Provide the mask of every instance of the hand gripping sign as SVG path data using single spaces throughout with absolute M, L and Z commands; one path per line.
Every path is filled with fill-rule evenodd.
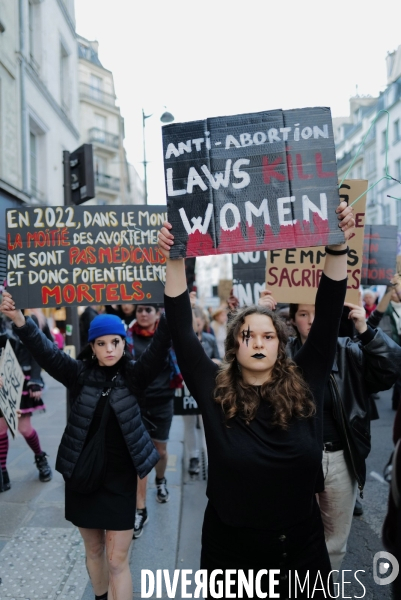
M 276 301 L 286 303 L 314 303 L 317 289 L 323 269 L 325 257 L 325 251 L 324 246 L 301 248 L 290 248 L 278 250 L 269 250 L 265 252 L 241 253 L 233 254 L 233 280 L 234 294 L 238 299 L 241 306 L 258 303 L 260 291 L 266 288 L 271 291 Z M 346 301 L 358 304 L 358 294 L 363 271 L 362 263 L 364 240 L 364 228 L 366 196 L 363 196 L 354 207 L 356 224 L 355 232 L 348 241 L 349 250 L 347 260 L 348 279 Z M 341 199 L 351 203 L 367 189 L 367 181 L 361 180 L 346 180 L 342 185 L 340 192 Z
M 200 121 L 163 126 L 163 145 L 168 218 L 173 227 L 175 242 L 171 252 L 171 258 L 310 246 L 343 243 L 344 237 L 338 226 L 335 210 L 339 202 L 335 151 L 330 109 L 319 107 L 284 111 L 280 110 L 213 118 Z
M 2 377 L 3 385 L 0 389 L 0 410 L 14 438 L 18 425 L 18 421 L 17 410 L 19 409 L 24 380 L 24 375 L 9 341 L 8 340 L 5 347 L 2 351 L 0 358 L 0 376 Z

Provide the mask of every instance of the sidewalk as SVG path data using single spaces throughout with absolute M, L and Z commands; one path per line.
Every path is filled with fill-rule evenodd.
M 62 476 L 54 470 L 56 453 L 66 421 L 65 389 L 45 373 L 46 389 L 44 398 L 47 408 L 47 412 L 33 417 L 33 425 L 38 430 L 43 450 L 47 452 L 53 472 L 52 482 L 43 483 L 38 480 L 38 473 L 33 461 L 33 454 L 21 436 L 10 442 L 8 465 L 12 489 L 0 495 L 0 600 L 20 599 L 77 600 L 92 600 L 94 596 L 85 567 L 83 543 L 77 529 L 64 519 L 64 482 Z M 140 570 L 144 568 L 153 570 L 166 569 L 173 571 L 181 560 L 178 555 L 180 547 L 180 525 L 183 483 L 183 426 L 181 417 L 174 417 L 169 444 L 169 461 L 166 475 L 171 499 L 166 505 L 157 503 L 154 482 L 154 470 L 149 476 L 148 497 L 147 504 L 150 517 L 141 538 L 133 542 L 130 561 L 134 582 L 134 597 L 140 598 Z M 203 508 L 205 485 L 203 481 L 190 482 L 188 492 L 197 498 L 195 504 Z M 196 534 L 193 558 L 196 562 L 191 568 L 197 568 L 200 543 L 198 518 L 195 524 Z M 193 546 L 187 534 L 182 547 L 184 551 Z M 187 568 L 188 560 L 181 559 Z

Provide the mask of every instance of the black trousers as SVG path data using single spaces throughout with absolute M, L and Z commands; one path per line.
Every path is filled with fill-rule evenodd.
M 216 581 L 221 580 L 224 586 L 225 570 L 243 570 L 248 577 L 248 570 L 253 570 L 253 576 L 256 577 L 258 571 L 276 569 L 281 572 L 273 576 L 279 582 L 274 591 L 280 593 L 280 598 L 312 598 L 317 599 L 330 597 L 327 590 L 332 588 L 328 584 L 328 579 L 331 568 L 324 537 L 324 531 L 319 508 L 314 500 L 313 513 L 305 522 L 294 527 L 277 531 L 262 529 L 232 527 L 222 522 L 215 510 L 209 502 L 205 512 L 202 535 L 201 569 L 207 569 L 209 578 L 212 571 L 220 569 L 224 572 L 221 576 L 217 576 Z M 269 574 L 261 576 L 260 586 L 261 592 L 267 592 L 269 598 Z M 228 590 L 239 598 L 237 578 L 233 575 L 229 577 L 237 582 Z M 243 598 L 258 598 L 254 587 L 254 594 L 248 595 L 244 592 Z M 213 580 L 210 584 L 217 588 Z

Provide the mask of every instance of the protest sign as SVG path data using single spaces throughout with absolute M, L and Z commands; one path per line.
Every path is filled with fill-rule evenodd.
M 385 225 L 366 225 L 365 229 L 362 270 L 362 279 L 361 284 L 369 286 L 374 285 L 387 285 L 389 281 L 396 271 L 397 239 L 397 226 Z
M 186 385 L 183 381 L 183 388 L 177 388 L 175 392 L 174 403 L 174 415 L 193 415 L 200 414 L 200 410 L 196 401 L 191 394 Z
M 275 251 L 268 251 L 266 262 L 266 287 L 272 291 L 276 301 L 290 303 L 314 303 L 317 289 L 323 269 L 325 256 L 324 246 L 318 247 L 286 249 L 279 252 Z M 355 224 L 355 233 L 348 242 L 349 249 L 347 259 L 348 271 L 348 279 L 346 301 L 353 303 L 358 303 L 358 294 L 361 281 L 362 267 L 363 242 L 365 215 L 366 196 L 363 196 L 354 207 Z M 340 193 L 341 199 L 351 203 L 367 189 L 367 181 L 361 180 L 348 180 L 343 183 Z
M 0 410 L 14 438 L 18 425 L 18 421 L 17 410 L 19 409 L 24 380 L 24 375 L 9 341 L 7 341 L 5 348 L 1 350 L 0 363 L 0 375 L 3 381 L 3 386 L 0 390 Z
M 260 296 L 260 291 L 265 289 L 266 265 L 266 261 L 267 251 L 257 251 L 255 252 L 247 252 L 237 253 L 232 255 L 233 274 L 233 291 L 234 295 L 239 301 L 241 307 L 247 305 L 257 304 Z
M 233 256 L 233 268 L 234 294 L 239 300 L 241 306 L 257 303 L 260 291 L 267 288 L 272 291 L 276 301 L 286 303 L 314 303 L 317 288 L 323 268 L 325 255 L 324 246 L 319 247 L 295 248 L 262 252 L 242 253 Z M 358 292 L 361 278 L 362 264 L 363 238 L 366 199 L 364 195 L 357 203 L 354 210 L 356 222 L 355 234 L 348 243 L 350 249 L 348 255 L 348 280 L 347 301 L 354 303 L 358 302 Z M 367 182 L 360 180 L 346 180 L 340 191 L 341 198 L 350 203 L 367 189 Z
M 82 206 L 44 207 L 9 209 L 6 214 L 7 224 L 8 273 L 7 278 L 8 288 L 18 308 L 47 307 L 99 304 L 163 302 L 165 274 L 165 259 L 157 245 L 157 233 L 166 218 L 166 206 Z
M 338 203 L 337 170 L 330 109 L 319 107 L 303 109 L 262 111 L 258 113 L 214 118 L 186 123 L 163 126 L 163 143 L 166 190 L 169 220 L 173 227 L 175 242 L 170 254 L 172 258 L 227 253 L 341 243 L 345 239 L 338 226 L 334 210 Z

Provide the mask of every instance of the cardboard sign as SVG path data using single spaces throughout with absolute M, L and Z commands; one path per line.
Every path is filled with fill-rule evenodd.
M 0 409 L 14 438 L 18 427 L 18 417 L 16 412 L 19 408 L 24 381 L 24 375 L 9 341 L 8 340 L 5 347 L 2 351 L 0 358 L 0 372 L 3 382 L 3 386 L 0 390 Z
M 266 267 L 266 287 L 271 290 L 277 302 L 314 304 L 317 289 L 323 269 L 325 256 L 324 246 L 320 247 L 301 248 L 267 252 Z M 349 250 L 347 260 L 348 268 L 348 279 L 346 301 L 357 304 L 362 272 L 363 241 L 364 231 L 366 196 L 363 196 L 354 207 L 354 214 L 356 223 L 354 236 L 348 241 Z M 367 189 L 368 181 L 360 180 L 347 180 L 343 183 L 340 193 L 340 198 L 350 203 Z
M 260 292 L 266 288 L 265 284 L 266 268 L 266 260 L 267 252 L 258 251 L 254 252 L 244 252 L 232 255 L 233 275 L 233 291 L 234 295 L 239 301 L 240 306 L 249 306 L 253 304 L 257 304 L 260 296 Z
M 286 303 L 314 303 L 317 288 L 323 268 L 325 254 L 324 246 L 299 249 L 294 248 L 277 251 L 242 253 L 233 256 L 233 270 L 234 294 L 239 300 L 241 306 L 253 304 L 257 304 L 261 290 L 267 288 L 271 290 L 276 301 Z M 355 234 L 348 243 L 350 250 L 348 256 L 348 288 L 346 298 L 348 302 L 357 303 L 362 267 L 363 238 L 366 196 L 364 196 L 356 203 L 354 211 L 356 222 Z M 367 189 L 367 182 L 360 180 L 346 180 L 340 192 L 341 198 L 350 203 Z
M 374 285 L 388 285 L 389 281 L 396 271 L 397 239 L 397 226 L 381 225 L 366 225 L 365 230 L 363 256 L 362 277 L 361 284 L 369 286 Z
M 174 403 L 174 415 L 193 415 L 200 414 L 200 410 L 196 401 L 190 393 L 184 381 L 182 388 L 177 388 L 175 392 Z
M 166 206 L 82 206 L 42 207 L 10 209 L 6 212 L 7 225 L 8 273 L 7 277 L 8 287 L 18 308 L 72 306 L 76 305 L 163 302 L 165 274 L 165 259 L 157 245 L 157 233 L 166 217 Z
M 163 144 L 168 217 L 173 227 L 175 243 L 171 253 L 172 258 L 283 248 L 302 247 L 341 243 L 345 239 L 338 227 L 334 210 L 339 201 L 338 194 L 336 160 L 330 109 L 320 107 L 302 109 L 265 111 L 258 113 L 213 118 L 201 121 L 163 126 Z
M 71 358 L 76 359 L 76 349 L 74 345 L 65 345 L 63 349 L 64 352 L 71 357 Z

